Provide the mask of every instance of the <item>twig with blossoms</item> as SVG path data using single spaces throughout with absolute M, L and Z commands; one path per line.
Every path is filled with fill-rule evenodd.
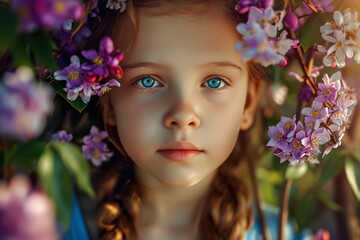
M 107 146 L 103 141 L 107 136 L 107 135 L 106 131 L 99 131 L 98 127 L 92 126 L 90 131 L 90 135 L 85 136 L 83 139 L 84 145 L 82 146 L 82 150 L 86 158 L 90 160 L 95 166 L 100 166 L 103 162 L 107 161 L 113 156 L 113 152 L 110 152 L 110 151 Z
M 54 72 L 54 78 L 59 81 L 66 81 L 66 86 L 64 89 L 67 93 L 67 98 L 73 102 L 79 95 L 84 103 L 88 103 L 92 95 L 97 95 L 99 96 L 111 90 L 112 86 L 120 87 L 120 83 L 116 79 L 112 79 L 104 84 L 99 83 L 105 78 L 109 77 L 110 74 L 118 78 L 122 77 L 123 72 L 119 64 L 123 57 L 123 53 L 118 50 L 115 50 L 111 38 L 107 37 L 103 37 L 100 42 L 99 52 L 93 49 L 82 51 L 82 55 L 89 61 L 82 64 L 80 64 L 80 60 L 78 56 L 74 55 L 72 56 L 70 65 L 61 70 Z
M 268 133 L 271 138 L 267 145 L 271 149 L 275 150 L 275 155 L 280 158 L 280 162 L 289 161 L 291 165 L 308 162 L 315 163 L 319 163 L 316 155 L 321 152 L 319 147 L 327 143 L 331 144 L 325 150 L 322 157 L 329 153 L 334 148 L 340 146 L 342 138 L 346 129 L 349 125 L 349 119 L 353 109 L 357 102 L 353 94 L 353 90 L 349 88 L 341 77 L 341 73 L 338 72 L 329 77 L 326 73 L 323 77 L 323 83 L 318 84 L 317 95 L 313 101 L 311 107 L 303 108 L 301 112 L 304 117 L 304 122 L 297 120 L 295 115 L 292 119 L 286 117 L 282 117 L 280 122 L 275 126 L 270 126 Z
M 333 17 L 335 21 L 328 22 L 323 25 L 320 29 L 323 38 L 330 44 L 332 44 L 330 47 L 318 46 L 318 50 L 326 54 L 323 59 L 324 66 L 336 66 L 339 68 L 343 68 L 346 64 L 345 62 L 346 58 L 350 59 L 354 57 L 354 60 L 358 63 L 360 63 L 360 23 L 357 18 L 359 17 L 357 12 L 352 13 L 348 10 L 343 13 L 342 15 L 339 11 L 335 11 Z
M 275 12 L 271 6 L 265 9 L 261 9 L 251 5 L 247 23 L 241 23 L 237 25 L 237 31 L 242 35 L 243 39 L 241 42 L 237 42 L 235 46 L 236 50 L 242 53 L 242 58 L 244 62 L 251 60 L 261 63 L 262 66 L 266 67 L 271 65 L 278 64 L 283 67 L 288 64 L 288 59 L 284 56 L 295 44 L 293 40 L 287 38 L 288 33 L 284 29 L 282 21 L 283 20 L 284 12 Z M 277 31 L 281 31 L 281 35 L 277 36 Z

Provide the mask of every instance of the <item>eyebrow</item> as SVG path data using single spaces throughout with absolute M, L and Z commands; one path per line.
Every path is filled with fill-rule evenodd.
M 170 66 L 152 62 L 134 62 L 136 63 L 132 63 L 122 66 L 123 71 L 127 70 L 136 69 L 134 68 L 149 67 L 162 69 L 166 69 Z M 208 65 L 212 65 L 215 67 L 230 67 L 243 71 L 243 68 L 236 64 L 229 62 L 225 62 L 210 62 L 199 65 L 199 67 L 204 67 Z

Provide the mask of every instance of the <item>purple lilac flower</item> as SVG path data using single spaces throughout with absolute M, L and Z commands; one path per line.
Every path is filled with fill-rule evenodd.
M 320 102 L 314 100 L 310 108 L 303 108 L 301 112 L 302 115 L 308 116 L 311 118 L 313 118 L 320 121 L 325 122 L 327 118 L 328 109 L 327 107 L 323 107 L 323 104 Z
M 52 135 L 52 140 L 57 141 L 61 141 L 70 142 L 73 138 L 72 134 L 68 134 L 65 130 L 60 130 L 56 132 L 56 133 Z
M 311 117 L 306 116 L 304 119 L 305 126 L 305 130 L 308 135 L 313 131 L 318 129 L 322 121 L 318 119 Z
M 4 73 L 4 85 L 0 85 L 0 137 L 8 137 L 20 140 L 25 140 L 37 137 L 42 131 L 45 125 L 47 117 L 51 110 L 51 101 L 52 92 L 50 88 L 44 85 L 35 84 L 33 77 L 33 73 L 31 69 L 27 67 L 19 67 L 15 73 Z
M 267 144 L 268 147 L 272 149 L 276 149 L 278 148 L 282 150 L 287 149 L 288 145 L 286 138 L 284 138 L 285 133 L 283 129 L 278 127 L 270 126 L 268 132 L 269 137 L 271 138 L 269 142 Z
M 237 42 L 235 46 L 236 50 L 242 53 L 242 57 L 243 61 L 254 60 L 260 63 L 265 67 L 271 65 L 278 64 L 282 66 L 286 65 L 288 61 L 286 57 L 284 56 L 291 47 L 295 45 L 293 41 L 287 38 L 287 34 L 284 30 L 279 37 L 276 37 L 278 29 L 282 28 L 281 21 L 278 21 L 278 25 L 274 22 L 277 18 L 277 16 L 272 8 L 268 8 L 264 10 L 254 7 L 250 7 L 249 18 L 246 24 L 244 23 L 237 24 L 237 30 L 243 37 L 241 42 Z
M 122 71 L 118 64 L 123 59 L 123 54 L 118 50 L 114 50 L 113 41 L 108 37 L 103 37 L 100 42 L 99 52 L 93 49 L 87 50 L 82 51 L 82 55 L 88 60 L 93 62 L 90 64 L 86 63 L 82 65 L 83 69 L 96 75 L 99 75 L 105 78 L 109 76 L 109 72 L 117 77 L 121 77 Z
M 315 154 L 320 153 L 319 148 L 319 146 L 324 144 L 330 141 L 330 134 L 327 129 L 320 127 L 322 128 L 319 128 L 314 131 L 306 137 L 301 140 L 302 145 L 304 145 L 306 149 L 306 151 L 312 153 L 310 154 Z
M 291 139 L 294 136 L 297 126 L 296 122 L 295 124 L 296 118 L 296 114 L 293 118 L 283 117 L 281 117 L 281 121 L 275 126 L 284 130 L 284 137 L 287 138 Z
M 339 81 L 333 82 L 329 84 L 324 81 L 324 83 L 319 83 L 318 86 L 318 96 L 315 100 L 321 103 L 325 103 L 327 101 L 334 102 L 337 96 L 338 91 L 340 90 L 341 86 Z M 326 76 L 327 78 L 327 75 Z
M 235 10 L 240 14 L 247 13 L 250 9 L 251 6 L 255 6 L 261 9 L 265 9 L 273 6 L 274 0 L 240 0 L 235 7 Z
M 110 152 L 106 144 L 102 141 L 107 137 L 107 133 L 104 131 L 99 131 L 99 129 L 94 126 L 92 126 L 90 131 L 90 135 L 85 136 L 83 140 L 84 141 L 84 145 L 82 146 L 82 150 L 86 158 L 92 161 L 92 162 L 95 166 L 99 166 L 103 163 L 101 162 L 107 161 L 113 156 L 113 152 Z
M 0 233 L 1 239 L 16 239 L 39 240 L 54 240 L 59 239 L 59 235 L 57 232 L 56 219 L 54 206 L 50 199 L 42 192 L 38 189 L 32 190 L 31 184 L 28 178 L 24 176 L 15 176 L 8 185 L 4 183 L 0 183 Z
M 12 0 L 11 3 L 13 8 L 18 11 L 21 19 L 20 22 L 20 26 L 21 30 L 26 31 L 32 31 L 39 27 L 47 29 L 59 28 L 64 22 L 70 19 L 75 20 L 80 20 L 83 14 L 83 6 L 81 1 L 75 0 Z
M 67 98 L 73 102 L 79 95 L 84 103 L 88 103 L 92 95 L 96 95 L 101 96 L 112 89 L 109 87 L 115 86 L 120 87 L 120 84 L 117 80 L 113 79 L 101 85 L 100 81 L 105 77 L 109 76 L 109 72 L 114 76 L 118 78 L 122 77 L 123 72 L 119 64 L 123 57 L 123 53 L 114 49 L 112 40 L 108 37 L 104 37 L 100 43 L 100 47 L 99 54 L 93 49 L 81 52 L 91 60 L 92 58 L 92 63 L 85 63 L 81 65 L 79 58 L 75 55 L 71 57 L 71 64 L 63 69 L 55 72 L 54 75 L 55 79 L 61 81 L 66 81 L 66 88 L 63 89 L 67 92 Z
M 314 163 L 319 163 L 316 155 L 321 152 L 320 146 L 327 144 L 327 146 L 322 155 L 322 158 L 333 149 L 339 147 L 342 139 L 346 130 L 349 126 L 349 120 L 352 112 L 357 102 L 356 97 L 353 90 L 347 86 L 341 76 L 341 72 L 336 72 L 330 77 L 325 73 L 322 79 L 323 83 L 318 84 L 318 90 L 310 108 L 303 108 L 301 112 L 304 115 L 305 129 L 300 121 L 295 124 L 295 116 L 293 119 L 282 117 L 280 122 L 275 126 L 270 126 L 268 133 L 271 140 L 267 143 L 268 148 L 276 150 L 274 154 L 280 158 L 280 162 L 289 161 L 290 165 L 295 165 L 299 163 L 309 162 Z

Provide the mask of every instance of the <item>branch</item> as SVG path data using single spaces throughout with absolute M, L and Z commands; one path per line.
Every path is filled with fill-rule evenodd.
M 288 179 L 284 182 L 283 187 L 283 191 L 281 199 L 280 212 L 278 224 L 278 240 L 283 240 L 285 239 L 284 227 L 286 227 L 287 220 L 288 216 L 288 203 L 289 195 L 292 183 L 292 179 Z

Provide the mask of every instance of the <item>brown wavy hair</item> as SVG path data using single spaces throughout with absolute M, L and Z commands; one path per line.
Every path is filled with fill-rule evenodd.
M 107 240 L 113 239 L 118 240 L 135 240 L 139 238 L 135 225 L 139 212 L 141 201 L 134 171 L 134 164 L 124 149 L 119 138 L 116 127 L 109 125 L 105 121 L 104 126 L 117 153 L 114 158 L 101 167 L 95 176 L 94 184 L 100 204 L 100 210 L 98 218 L 98 228 L 100 239 Z M 242 150 L 240 133 L 238 140 L 232 152 L 228 158 L 218 169 L 210 189 L 200 218 L 199 229 L 202 239 L 216 239 L 237 240 L 243 238 L 247 229 L 251 227 L 253 220 L 253 216 L 250 206 L 250 194 L 246 184 L 239 176 L 239 166 L 244 164 L 240 161 Z M 93 34 L 87 45 L 94 48 L 102 36 L 108 35 L 116 41 L 129 33 L 123 29 L 126 23 L 130 23 L 135 33 L 127 49 L 120 49 L 126 53 L 134 42 L 136 37 L 137 25 L 136 12 L 138 8 L 146 8 L 147 13 L 155 15 L 169 15 L 173 14 L 196 15 L 206 11 L 212 6 L 223 11 L 237 23 L 245 20 L 234 10 L 237 0 L 135 0 L 127 0 L 127 10 L 122 13 L 105 9 L 106 1 L 99 0 L 98 5 L 102 14 L 102 21 L 98 24 L 93 24 Z M 252 63 L 247 63 L 250 81 L 259 81 L 264 78 L 263 70 L 259 65 Z M 109 94 L 105 94 L 99 101 L 104 120 L 113 111 L 110 100 Z

